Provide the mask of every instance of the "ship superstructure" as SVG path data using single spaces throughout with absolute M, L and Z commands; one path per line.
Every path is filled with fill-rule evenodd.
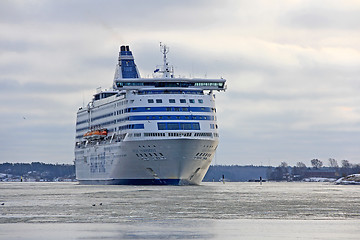
M 155 70 L 153 78 L 141 78 L 129 46 L 121 46 L 112 89 L 97 92 L 87 106 L 79 109 L 77 113 L 75 155 L 76 177 L 79 182 L 85 184 L 200 184 L 206 173 L 217 148 L 219 135 L 216 114 L 214 91 L 222 91 L 226 90 L 225 79 L 174 78 L 173 68 L 167 61 L 168 48 L 161 44 L 161 50 L 163 54 L 163 65 Z

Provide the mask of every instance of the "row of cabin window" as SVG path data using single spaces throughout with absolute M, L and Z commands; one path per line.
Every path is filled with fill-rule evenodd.
M 118 130 L 135 129 L 144 129 L 144 124 L 129 124 L 127 125 L 121 126 L 117 128 L 115 128 L 115 131 Z
M 138 93 L 140 95 L 145 95 L 162 94 L 185 94 L 200 95 L 204 95 L 204 94 L 202 90 L 139 90 Z
M 91 118 L 91 121 L 99 120 L 100 119 L 110 117 L 116 115 L 120 115 L 131 111 L 131 108 L 126 109 L 120 110 L 117 111 L 105 114 L 95 117 Z M 176 107 L 174 108 L 166 108 L 166 111 L 189 111 L 189 109 L 187 108 L 180 108 Z M 89 122 L 89 121 L 87 118 L 86 120 L 80 121 L 79 121 L 75 124 L 78 125 Z M 217 109 L 213 108 L 213 111 L 216 112 L 216 110 Z M 147 108 L 147 110 L 150 110 L 150 108 Z M 132 108 L 133 110 L 137 108 Z M 126 118 L 122 119 L 125 120 L 126 120 Z
M 199 123 L 158 123 L 158 130 L 200 130 L 200 126 Z M 130 125 L 120 126 L 118 129 L 119 130 L 130 129 L 144 129 L 144 124 L 128 124 Z M 218 125 L 216 124 L 210 124 L 210 129 L 218 129 Z M 112 123 L 115 123 L 115 120 L 114 122 L 110 121 L 112 122 L 103 123 L 102 126 L 108 125 Z M 77 129 L 76 132 L 79 132 L 84 130 L 88 128 L 87 127 L 85 128 Z M 117 128 L 115 128 L 115 132 L 117 129 Z
M 110 113 L 109 113 L 95 117 L 91 118 L 91 121 L 93 121 L 108 117 L 115 115 L 115 111 L 114 113 L 112 112 Z M 77 125 L 89 122 L 89 121 L 90 120 L 86 119 L 82 121 L 79 121 L 75 124 Z
M 200 130 L 200 124 L 195 122 L 196 123 L 178 122 L 166 122 L 164 123 L 157 123 L 158 127 L 158 130 Z
M 99 126 L 105 127 L 105 126 L 118 123 L 127 121 L 148 120 L 161 120 L 165 119 L 170 120 L 215 120 L 215 116 L 197 115 L 159 115 L 147 116 L 143 116 L 139 115 L 141 116 L 132 116 L 123 118 L 119 118 L 114 120 L 109 121 L 100 123 Z M 84 126 L 86 127 L 78 128 L 77 127 L 76 132 L 80 132 L 88 129 L 88 126 Z M 210 124 L 210 128 L 213 129 L 218 128 L 216 124 Z
M 154 112 L 175 111 L 182 111 L 186 112 L 190 111 L 195 112 L 216 112 L 216 110 L 215 108 L 205 107 L 135 107 L 133 108 L 128 108 L 127 107 L 126 112 L 145 112 L 149 111 Z
M 181 136 L 187 137 L 191 137 L 193 133 L 189 132 L 171 132 L 167 133 L 143 133 L 143 136 L 146 137 L 183 137 Z M 194 136 L 201 137 L 213 137 L 211 136 L 217 137 L 219 136 L 218 133 L 206 133 L 200 132 L 202 133 L 194 133 Z M 142 133 L 134 133 L 134 137 L 141 137 L 142 135 Z M 200 154 L 202 153 L 197 153 L 196 156 L 202 156 L 206 156 L 204 152 L 202 155 Z M 213 146 L 212 146 L 208 146 L 206 147 L 213 148 Z M 210 157 L 209 155 L 208 157 Z M 129 135 L 130 137 L 130 134 Z
M 162 99 L 155 99 L 156 103 L 162 103 Z M 175 99 L 169 99 L 169 103 L 176 103 Z M 154 99 L 148 99 L 148 103 L 154 103 Z M 186 99 L 180 99 L 180 103 L 186 103 Z M 189 99 L 189 103 L 195 103 L 195 99 Z M 202 103 L 201 104 L 203 103 L 203 99 L 198 99 L 198 103 Z
M 128 125 L 119 126 L 117 129 L 115 126 L 114 131 L 120 130 L 133 129 L 144 129 L 144 124 L 126 124 Z M 101 123 L 101 127 L 103 127 L 111 124 L 115 124 L 116 122 L 116 120 L 112 120 L 114 121 L 104 122 L 106 123 Z M 76 132 L 78 132 L 88 129 L 88 127 L 84 127 L 86 128 L 77 129 Z M 108 129 L 110 133 L 111 132 L 113 131 Z
M 128 100 L 124 100 L 126 101 L 122 101 L 115 104 L 114 107 L 118 107 L 124 105 L 126 105 L 128 102 Z M 99 116 L 95 118 L 92 118 L 92 121 L 95 120 L 106 117 L 111 116 L 112 116 L 111 112 L 110 114 L 107 114 Z M 125 113 L 126 109 L 124 109 L 114 112 L 114 115 L 119 115 Z M 77 125 L 88 122 L 88 119 L 80 121 L 79 121 L 75 124 Z M 88 115 L 88 113 L 84 113 L 86 114 L 80 114 L 79 113 L 78 118 L 82 117 L 86 115 Z M 109 106 L 105 108 L 101 108 L 101 110 L 103 110 L 107 108 L 113 108 L 112 105 L 109 105 Z M 92 109 L 92 113 L 94 113 L 98 110 L 96 109 Z
M 128 120 L 132 121 L 143 120 L 161 120 L 165 119 L 170 120 L 175 120 L 179 119 L 184 120 L 215 120 L 215 116 L 203 115 L 150 115 L 146 116 L 142 115 L 138 115 L 136 116 L 132 116 L 125 118 L 121 119 L 117 119 L 117 122 L 120 122 L 121 120 L 125 121 Z
M 168 137 L 177 137 L 182 136 L 191 137 L 193 133 L 189 132 L 186 133 L 170 132 L 167 134 Z M 199 137 L 219 137 L 219 134 L 217 133 L 194 133 L 194 136 Z M 166 137 L 166 135 L 166 133 L 144 133 L 144 137 Z M 135 137 L 141 137 L 142 135 L 142 133 L 134 133 L 133 136 L 130 132 L 128 136 L 130 137 L 134 136 Z M 76 139 L 80 139 L 84 136 L 82 134 L 76 136 Z M 116 131 L 116 127 L 115 129 L 110 132 Z M 123 140 L 123 137 L 122 138 Z

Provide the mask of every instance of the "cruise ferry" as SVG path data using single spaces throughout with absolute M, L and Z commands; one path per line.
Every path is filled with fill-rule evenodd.
M 121 46 L 112 87 L 108 90 L 98 90 L 86 107 L 80 107 L 77 113 L 75 148 L 75 156 L 76 178 L 80 184 L 117 184 L 154 185 L 196 185 L 200 184 L 208 169 L 218 146 L 219 138 L 215 104 L 215 96 L 214 92 L 226 90 L 226 79 L 190 78 L 175 77 L 173 68 L 167 61 L 168 46 L 160 44 L 160 49 L 163 56 L 163 64 L 155 68 L 152 78 L 141 78 L 132 53 L 128 46 Z

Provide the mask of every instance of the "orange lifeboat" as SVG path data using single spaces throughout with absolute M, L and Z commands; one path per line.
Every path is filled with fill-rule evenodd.
M 86 139 L 92 139 L 105 138 L 107 136 L 108 132 L 108 130 L 106 129 L 97 129 L 95 130 L 89 131 L 84 134 L 83 137 Z

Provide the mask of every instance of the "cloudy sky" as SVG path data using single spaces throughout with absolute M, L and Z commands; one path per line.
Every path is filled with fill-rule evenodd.
M 191 77 L 227 78 L 228 91 L 216 94 L 221 143 L 214 162 L 218 164 L 261 165 L 279 165 L 282 160 L 294 166 L 299 160 L 309 165 L 312 158 L 318 158 L 327 164 L 327 158 L 347 159 L 352 163 L 360 163 L 360 2 L 348 0 L 282 0 L 221 1 L 209 0 L 156 1 L 138 0 L 91 1 L 1 0 L 0 8 L 0 162 L 20 162 L 73 163 L 76 110 L 90 100 L 97 87 L 111 87 L 120 44 L 130 45 L 142 76 L 150 76 L 156 65 L 161 63 L 162 57 L 159 51 L 159 41 L 164 42 L 170 47 L 169 60 L 175 67 L 175 75 Z

